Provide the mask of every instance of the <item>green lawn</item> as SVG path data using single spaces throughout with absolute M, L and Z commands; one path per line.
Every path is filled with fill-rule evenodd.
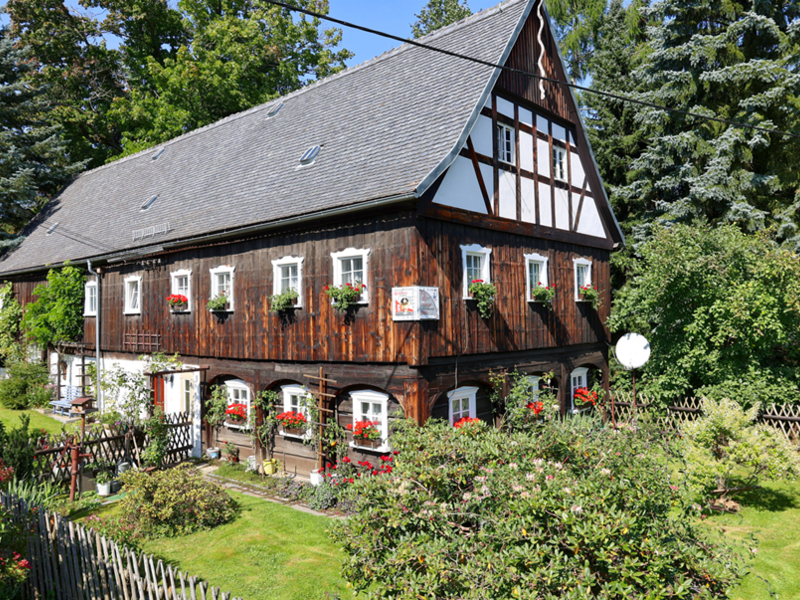
M 0 406 L 0 420 L 6 428 L 18 426 L 20 415 L 25 414 L 30 415 L 30 427 L 33 429 L 43 429 L 50 433 L 61 433 L 62 423 L 54 418 L 44 415 L 34 410 L 11 410 Z
M 748 542 L 752 534 L 758 542 L 757 553 L 753 558 L 751 572 L 731 594 L 731 600 L 792 600 L 800 598 L 800 483 L 766 483 L 763 489 L 739 497 L 742 507 L 740 513 L 713 516 L 710 523 L 723 527 L 726 537 L 734 540 L 746 548 L 752 546 Z
M 205 531 L 187 536 L 146 541 L 142 545 L 142 549 L 232 595 L 251 600 L 321 600 L 350 594 L 339 574 L 342 553 L 329 539 L 326 531 L 331 522 L 329 518 L 307 514 L 285 506 L 233 492 L 229 492 L 240 505 L 241 512 L 233 522 Z

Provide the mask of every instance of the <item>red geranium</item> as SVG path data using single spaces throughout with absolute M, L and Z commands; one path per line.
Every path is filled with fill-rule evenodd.
M 236 403 L 229 405 L 225 412 L 233 421 L 245 421 L 247 418 L 247 405 L 240 403 Z
M 529 402 L 525 407 L 533 411 L 534 415 L 538 416 L 541 413 L 543 409 L 543 403 L 541 402 Z
M 188 305 L 188 299 L 186 296 L 178 294 L 172 294 L 167 297 L 168 304 L 173 308 L 180 305 Z
M 479 423 L 481 419 L 466 417 L 464 417 L 454 423 L 454 427 L 459 429 L 466 425 L 474 423 Z
M 575 393 L 573 398 L 576 405 L 583 406 L 595 406 L 598 399 L 598 395 L 595 391 L 591 391 L 584 387 L 585 388 L 578 388 Z
M 279 414 L 276 418 L 285 428 L 292 429 L 297 429 L 305 427 L 307 423 L 307 420 L 304 414 L 300 412 L 286 411 Z
M 361 421 L 358 421 L 354 424 L 347 425 L 348 429 L 353 432 L 353 437 L 356 439 L 369 440 L 379 440 L 381 436 L 379 431 L 377 428 L 381 423 L 365 420 Z

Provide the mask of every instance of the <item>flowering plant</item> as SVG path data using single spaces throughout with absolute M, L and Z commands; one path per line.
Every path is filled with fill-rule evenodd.
M 294 307 L 299 296 L 298 291 L 290 288 L 283 292 L 270 297 L 270 309 L 271 311 L 280 313 Z
M 233 462 L 237 462 L 239 457 L 240 449 L 230 442 L 226 442 L 223 447 L 222 452 L 228 461 Z
M 377 427 L 380 422 L 363 420 L 364 421 L 358 421 L 354 424 L 347 425 L 348 429 L 353 432 L 353 436 L 355 439 L 368 440 L 380 440 L 380 433 Z
M 366 286 L 365 284 L 361 283 L 352 284 L 348 282 L 340 286 L 325 286 L 323 290 L 326 294 L 334 303 L 335 308 L 341 312 L 346 312 L 350 306 L 357 302 Z
M 304 414 L 300 412 L 286 411 L 277 415 L 276 419 L 284 428 L 291 429 L 297 429 L 305 427 L 307 423 L 307 420 Z
M 585 388 L 578 388 L 575 393 L 573 399 L 576 406 L 583 407 L 595 406 L 598 400 L 598 396 L 597 392 L 588 389 L 584 387 Z
M 544 407 L 543 402 L 538 401 L 536 402 L 531 402 L 527 403 L 526 408 L 532 411 L 534 415 L 538 417 L 541 412 L 542 412 Z
M 468 291 L 472 299 L 476 301 L 478 310 L 482 318 L 487 319 L 492 316 L 494 299 L 497 292 L 496 287 L 490 283 L 486 283 L 482 280 L 473 280 L 468 287 Z
M 213 311 L 223 311 L 228 308 L 229 300 L 225 290 L 222 290 L 218 295 L 208 301 L 206 305 L 207 309 Z
M 185 309 L 188 305 L 188 299 L 186 296 L 179 294 L 172 294 L 167 297 L 167 301 L 171 309 Z
M 601 304 L 599 292 L 595 287 L 588 285 L 581 287 L 579 295 L 581 299 L 587 302 L 590 302 L 594 310 L 598 310 Z
M 552 301 L 556 294 L 556 285 L 554 284 L 544 287 L 540 281 L 537 286 L 531 289 L 531 300 L 547 304 L 548 309 L 552 310 Z
M 463 417 L 454 423 L 454 427 L 458 429 L 462 428 L 466 425 L 469 425 L 475 423 L 480 423 L 480 419 L 467 417 Z
M 247 418 L 247 405 L 240 403 L 236 403 L 229 405 L 225 412 L 225 414 L 232 420 L 236 422 L 244 422 Z

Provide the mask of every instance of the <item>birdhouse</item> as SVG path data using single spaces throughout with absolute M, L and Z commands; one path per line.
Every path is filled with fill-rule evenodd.
M 96 411 L 97 409 L 93 407 L 94 398 L 89 397 L 79 397 L 69 402 L 72 406 L 71 412 L 79 414 L 88 414 Z

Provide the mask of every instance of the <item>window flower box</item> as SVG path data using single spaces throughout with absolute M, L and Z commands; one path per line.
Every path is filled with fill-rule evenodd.
M 229 407 L 225 410 L 226 418 L 226 425 L 241 428 L 246 424 L 248 416 L 248 408 L 246 404 L 240 403 L 235 403 L 228 406 Z
M 291 289 L 291 288 L 281 293 L 270 296 L 270 311 L 278 313 L 285 312 L 296 307 L 296 305 L 299 295 L 295 289 Z
M 208 301 L 206 305 L 207 309 L 213 312 L 221 312 L 229 310 L 230 302 L 224 290 L 220 294 Z
M 537 286 L 531 289 L 531 296 L 530 301 L 545 304 L 549 310 L 553 310 L 552 302 L 556 294 L 556 288 L 555 284 L 548 286 L 543 286 L 540 282 Z
M 587 285 L 580 288 L 579 294 L 578 296 L 580 301 L 591 303 L 593 309 L 596 310 L 600 309 L 601 304 L 599 292 L 596 288 L 590 285 Z
M 363 421 L 357 421 L 353 424 L 348 424 L 347 427 L 353 434 L 354 444 L 357 447 L 372 449 L 376 449 L 382 446 L 382 440 L 378 427 L 380 423 L 376 421 L 361 420 Z
M 306 417 L 302 412 L 290 411 L 286 411 L 276 416 L 276 419 L 281 426 L 284 435 L 302 437 L 307 433 L 308 421 Z
M 172 294 L 167 297 L 167 302 L 172 312 L 185 312 L 188 308 L 188 299 L 186 296 L 179 294 Z
M 338 286 L 325 286 L 324 291 L 329 298 L 331 298 L 334 307 L 341 312 L 347 312 L 350 307 L 356 304 L 360 301 L 362 293 L 365 289 L 366 285 L 362 283 L 357 283 L 354 285 L 348 282 Z
M 480 279 L 471 280 L 468 290 L 471 299 L 476 301 L 479 314 L 482 318 L 487 319 L 491 317 L 493 313 L 493 305 L 497 290 L 495 286 Z

